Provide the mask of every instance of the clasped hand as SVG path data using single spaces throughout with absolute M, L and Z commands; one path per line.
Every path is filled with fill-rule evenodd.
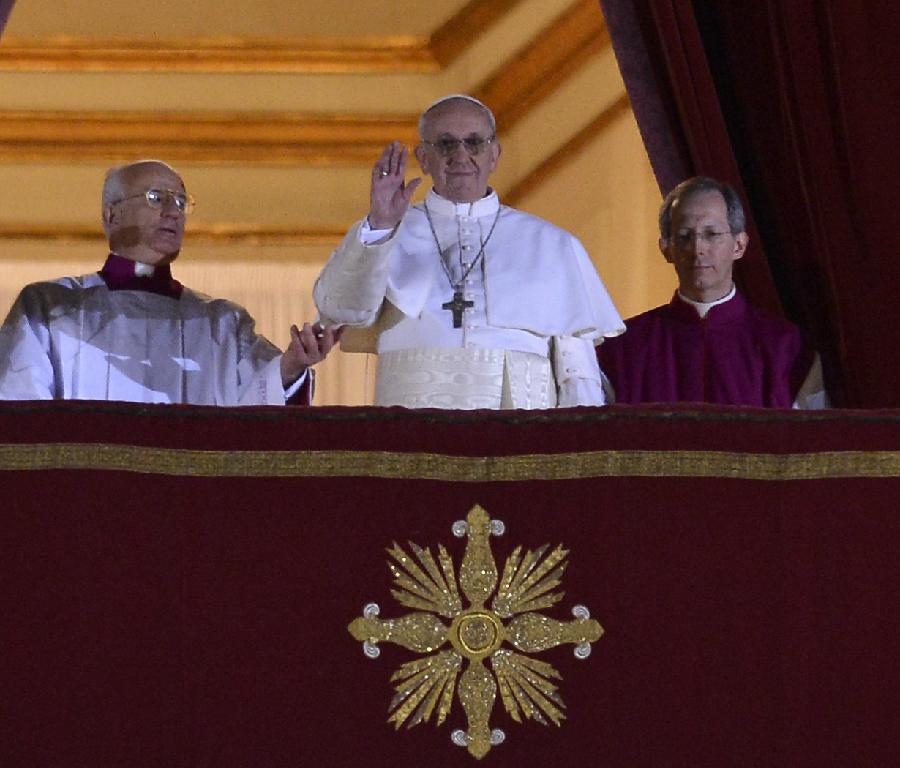
M 282 384 L 286 388 L 295 382 L 305 371 L 308 367 L 322 361 L 339 339 L 342 331 L 341 327 L 326 327 L 318 323 L 311 325 L 305 322 L 301 330 L 296 324 L 291 326 L 291 341 L 281 358 L 281 372 Z

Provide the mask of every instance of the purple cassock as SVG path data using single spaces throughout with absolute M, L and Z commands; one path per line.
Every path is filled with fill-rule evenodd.
M 617 403 L 697 402 L 764 407 L 791 408 L 812 364 L 814 352 L 804 341 L 799 329 L 791 323 L 750 306 L 739 292 L 730 300 L 711 308 L 705 318 L 701 318 L 694 307 L 681 299 L 676 292 L 671 302 L 625 321 L 627 330 L 623 335 L 605 340 L 598 349 L 599 365 L 612 383 Z

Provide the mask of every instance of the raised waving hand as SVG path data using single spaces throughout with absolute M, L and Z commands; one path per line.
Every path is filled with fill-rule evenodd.
M 406 184 L 405 179 L 408 150 L 397 140 L 387 146 L 373 168 L 370 195 L 370 210 L 368 216 L 369 226 L 374 229 L 387 229 L 395 227 L 400 221 L 408 208 L 413 194 L 421 182 L 421 178 L 415 178 Z

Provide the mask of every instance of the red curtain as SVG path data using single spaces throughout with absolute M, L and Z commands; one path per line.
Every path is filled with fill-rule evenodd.
M 6 23 L 16 0 L 0 0 L 0 36 L 5 28 Z
M 897 72 L 900 68 L 893 34 L 900 22 L 900 6 L 893 3 L 829 3 L 819 1 L 732 3 L 721 0 L 693 3 L 682 0 L 601 0 L 612 40 L 663 193 L 685 176 L 701 173 L 728 180 L 745 194 L 757 231 L 750 231 L 767 258 L 748 258 L 740 266 L 738 281 L 755 304 L 772 309 L 776 293 L 787 315 L 806 329 L 823 355 L 831 395 L 838 406 L 882 407 L 900 404 L 900 344 L 893 299 L 900 282 L 900 242 L 892 206 L 898 196 L 897 153 L 892 120 L 900 111 Z

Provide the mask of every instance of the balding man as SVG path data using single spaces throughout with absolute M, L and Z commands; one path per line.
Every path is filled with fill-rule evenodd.
M 110 253 L 100 272 L 28 285 L 20 294 L 0 332 L 0 400 L 76 399 L 220 405 L 282 404 L 309 402 L 310 367 L 324 358 L 335 341 L 333 331 L 307 325 L 291 327 L 291 343 L 284 353 L 254 331 L 254 322 L 245 309 L 227 300 L 211 298 L 186 288 L 172 277 L 170 266 L 181 250 L 185 218 L 195 205 L 177 171 L 161 161 L 148 160 L 112 169 L 106 176 L 102 198 L 102 218 Z
M 395 142 L 387 147 L 372 170 L 369 216 L 354 226 L 321 273 L 313 293 L 323 322 L 371 329 L 369 350 L 379 353 L 375 404 L 413 408 L 543 408 L 604 404 L 604 392 L 593 346 L 604 337 L 619 334 L 624 326 L 583 247 L 572 235 L 540 219 L 501 204 L 488 182 L 500 156 L 494 117 L 485 105 L 469 96 L 454 95 L 435 102 L 422 114 L 415 156 L 433 186 L 422 204 L 409 206 L 419 179 L 405 183 L 407 149 Z

